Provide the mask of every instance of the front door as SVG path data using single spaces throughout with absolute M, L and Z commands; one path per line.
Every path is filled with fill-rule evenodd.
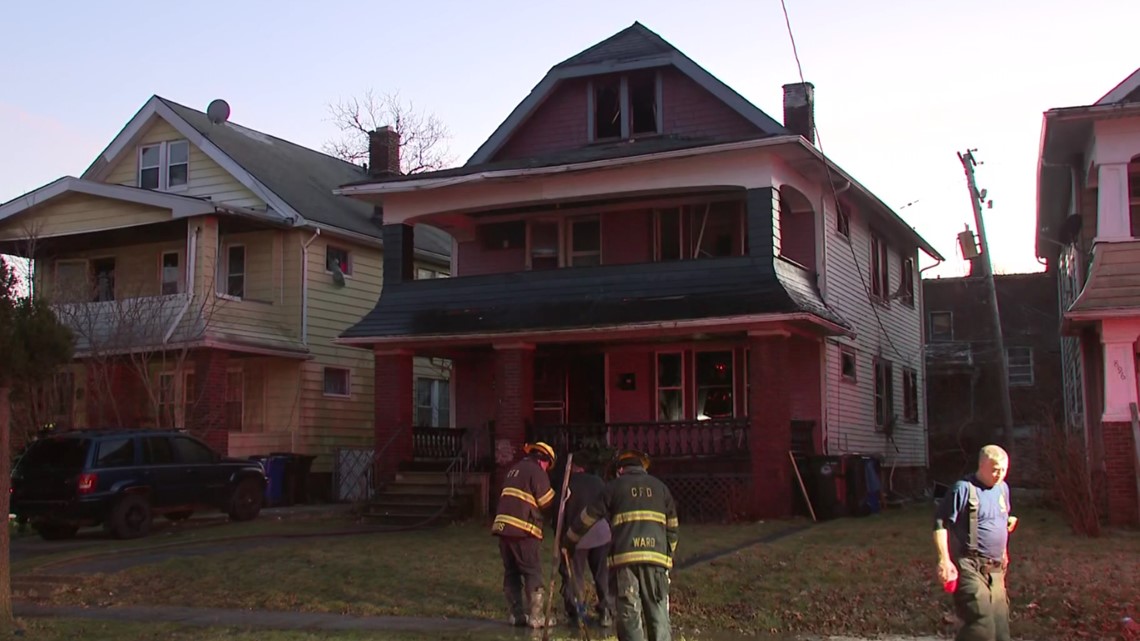
M 578 424 L 597 424 L 606 422 L 605 373 L 605 357 L 602 353 L 577 355 L 569 359 L 567 369 L 568 413 L 568 422 Z

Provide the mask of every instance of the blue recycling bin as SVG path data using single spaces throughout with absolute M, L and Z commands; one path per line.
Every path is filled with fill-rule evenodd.
M 248 458 L 258 461 L 264 469 L 267 479 L 265 494 L 265 506 L 270 507 L 280 505 L 284 498 L 285 475 L 288 457 L 277 455 L 269 456 L 254 456 Z

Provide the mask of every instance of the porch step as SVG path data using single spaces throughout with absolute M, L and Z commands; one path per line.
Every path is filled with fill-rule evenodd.
M 442 472 L 430 471 L 398 471 L 395 476 L 396 483 L 406 483 L 422 485 L 436 485 L 449 486 L 450 482 L 448 475 Z
M 364 518 L 386 525 L 396 526 L 439 525 L 470 518 L 475 512 L 475 488 L 470 486 L 456 487 L 453 496 L 450 480 L 446 474 L 436 471 L 420 471 L 402 470 L 397 473 L 394 481 L 390 483 L 371 501 L 362 514 Z

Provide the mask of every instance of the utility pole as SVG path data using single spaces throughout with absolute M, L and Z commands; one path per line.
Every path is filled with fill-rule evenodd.
M 981 253 L 980 261 L 986 286 L 988 292 L 992 326 L 995 338 L 995 346 L 998 353 L 999 391 L 1002 412 L 1004 445 L 1010 451 L 1013 447 L 1013 424 L 1011 403 L 1009 394 L 1008 359 L 1005 349 L 993 271 L 982 212 L 982 204 L 985 194 L 978 190 L 975 181 L 974 168 L 978 163 L 972 154 L 977 150 L 972 149 L 957 154 L 966 174 L 972 208 L 977 229 Z

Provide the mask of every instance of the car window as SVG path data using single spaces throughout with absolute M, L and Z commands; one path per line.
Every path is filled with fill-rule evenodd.
M 99 442 L 95 461 L 93 467 L 102 468 L 128 466 L 134 464 L 134 439 L 130 437 L 112 438 Z
M 184 463 L 211 463 L 214 459 L 214 453 L 207 447 L 198 441 L 184 437 L 174 437 L 172 441 L 179 460 Z
M 55 469 L 60 470 L 78 470 L 84 467 L 89 440 L 76 438 L 48 438 L 33 442 L 20 459 L 18 465 L 22 471 Z
M 148 437 L 143 440 L 144 448 L 144 462 L 149 465 L 159 465 L 176 463 L 176 459 L 174 451 L 169 439 L 165 437 Z

